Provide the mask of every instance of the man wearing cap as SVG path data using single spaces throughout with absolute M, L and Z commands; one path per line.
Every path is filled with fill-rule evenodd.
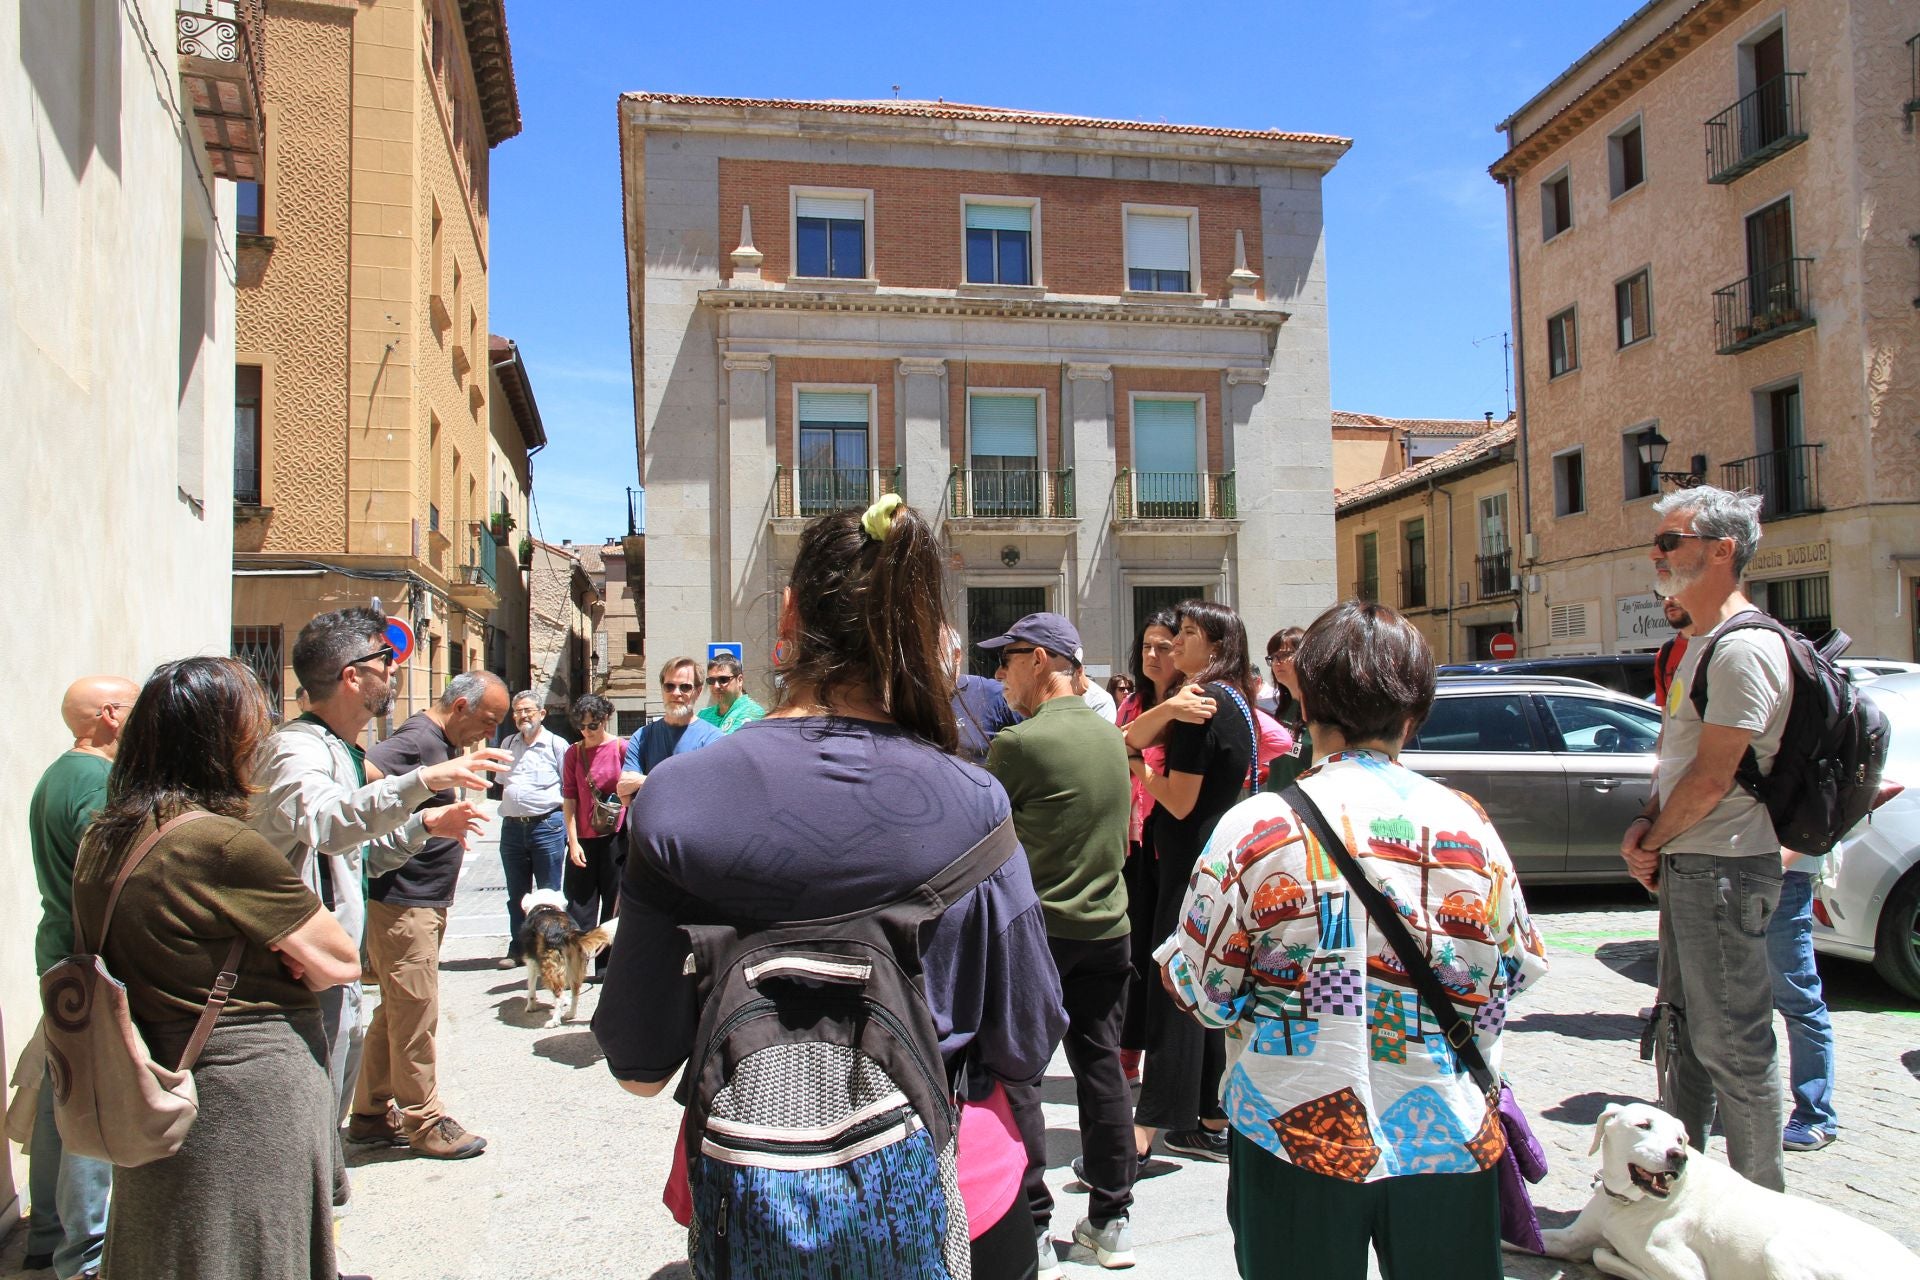
M 998 651 L 1007 702 L 1027 719 L 999 731 L 988 750 L 986 767 L 1004 786 L 1042 907 L 1069 1021 L 1063 1045 L 1076 1082 L 1083 1152 L 1082 1179 L 1090 1189 L 1088 1217 L 1075 1228 L 1074 1240 L 1091 1248 L 1103 1267 L 1133 1265 L 1129 1215 L 1136 1172 L 1131 1101 L 1119 1058 L 1119 1039 L 1132 957 L 1122 869 L 1127 849 L 1130 791 L 1125 747 L 1118 732 L 1074 692 L 1074 672 L 1081 659 L 1080 639 L 1072 623 L 1056 613 L 1036 613 L 1020 619 L 1006 634 L 981 642 L 980 648 Z M 1037 1226 L 1040 1277 L 1061 1274 L 1049 1230 L 1053 1199 L 1045 1186 L 1046 1134 L 1038 1084 L 1007 1088 L 1029 1157 L 1024 1189 Z

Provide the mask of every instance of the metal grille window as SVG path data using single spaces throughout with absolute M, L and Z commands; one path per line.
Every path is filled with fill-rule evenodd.
M 1048 607 L 1045 587 L 967 588 L 968 649 L 970 668 L 974 674 L 991 676 L 998 665 L 998 652 L 979 649 L 978 642 L 1004 634 L 1019 619 L 1033 613 L 1045 611 Z
M 1832 630 L 1829 577 L 1823 574 L 1796 578 L 1772 580 L 1764 584 L 1766 594 L 1763 607 L 1772 617 L 1810 639 L 1818 640 Z
M 1149 618 L 1161 611 L 1174 609 L 1178 604 L 1191 599 L 1206 599 L 1209 595 L 1202 585 L 1153 585 L 1134 585 L 1131 590 L 1133 611 L 1133 634 L 1137 637 L 1142 633 Z
M 1557 377 L 1577 369 L 1579 365 L 1575 309 L 1569 308 L 1549 318 L 1547 324 L 1548 334 L 1549 378 Z
M 280 626 L 236 626 L 231 629 L 231 656 L 245 664 L 260 683 L 271 718 L 277 722 L 282 718 L 284 695 L 283 631 Z
M 872 501 L 868 447 L 870 402 L 867 392 L 801 391 L 799 395 L 799 463 L 796 476 L 799 514 L 816 515 L 853 506 L 864 506 Z
M 1037 397 L 1029 395 L 977 395 L 969 395 L 969 413 L 973 488 L 971 511 L 976 516 L 1041 514 L 1041 479 Z
M 1033 209 L 1029 206 L 967 204 L 965 211 L 966 280 L 970 283 L 992 283 L 1012 285 L 1029 285 L 1033 283 L 1031 252 Z
M 259 505 L 262 500 L 262 374 L 260 366 L 238 365 L 235 372 L 234 501 L 242 505 Z
M 1615 284 L 1618 346 L 1625 347 L 1651 336 L 1650 270 L 1644 269 Z
M 1192 284 L 1191 244 L 1191 220 L 1187 215 L 1136 213 L 1126 213 L 1125 240 L 1129 290 L 1149 292 L 1189 292 Z
M 804 277 L 861 279 L 866 277 L 866 204 L 863 198 L 800 195 L 796 199 L 795 274 Z

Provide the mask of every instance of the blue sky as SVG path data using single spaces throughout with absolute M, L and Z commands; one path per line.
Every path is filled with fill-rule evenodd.
M 615 109 L 619 92 L 641 90 L 794 98 L 929 97 L 1121 118 L 1338 133 L 1356 141 L 1325 183 L 1333 407 L 1399 416 L 1473 416 L 1507 409 L 1501 340 L 1510 318 L 1503 198 L 1485 170 L 1501 151 L 1495 125 L 1633 12 L 1636 0 L 1374 0 L 1159 4 L 974 1 L 937 28 L 901 6 L 846 0 L 842 9 L 759 3 L 656 5 L 617 0 L 509 0 L 509 24 L 525 131 L 493 153 L 491 325 L 521 344 L 551 444 L 534 462 L 538 534 L 594 542 L 625 531 L 625 486 L 634 483 L 635 463 Z

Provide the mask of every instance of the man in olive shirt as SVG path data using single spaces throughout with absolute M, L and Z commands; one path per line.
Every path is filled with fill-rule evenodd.
M 997 733 L 988 751 L 986 766 L 1008 792 L 1014 821 L 1041 903 L 1069 1022 L 1063 1045 L 1077 1088 L 1089 1213 L 1073 1234 L 1107 1268 L 1133 1264 L 1129 1216 L 1137 1167 L 1130 1095 L 1119 1058 L 1119 1041 L 1132 959 L 1123 875 L 1131 799 L 1125 748 L 1119 732 L 1073 691 L 1073 674 L 1082 652 L 1076 628 L 1060 614 L 1037 613 L 1018 620 L 1007 633 L 979 644 L 1000 654 L 1000 675 L 1010 707 L 1028 718 Z M 1040 1276 L 1060 1274 L 1048 1227 L 1053 1202 L 1043 1180 L 1047 1151 L 1038 1083 L 1007 1089 L 1029 1155 L 1025 1192 L 1039 1230 Z
M 131 681 L 118 677 L 92 677 L 75 682 L 66 692 L 60 710 L 74 743 L 44 773 L 31 798 L 29 810 L 30 844 L 43 909 L 35 940 L 36 973 L 42 973 L 73 952 L 72 893 L 74 869 L 82 835 L 106 801 L 107 783 L 121 727 L 140 690 Z M 111 1164 L 64 1152 L 53 1113 L 51 1080 L 43 1084 L 30 1150 L 30 1197 L 32 1208 L 24 1269 L 53 1268 L 59 1280 L 99 1272 L 111 1186 Z

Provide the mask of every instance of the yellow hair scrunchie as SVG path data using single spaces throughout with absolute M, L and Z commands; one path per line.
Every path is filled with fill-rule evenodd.
M 903 504 L 903 500 L 899 494 L 889 493 L 883 495 L 868 508 L 862 518 L 861 523 L 864 531 L 869 538 L 876 541 L 884 541 L 890 531 L 894 515 Z

